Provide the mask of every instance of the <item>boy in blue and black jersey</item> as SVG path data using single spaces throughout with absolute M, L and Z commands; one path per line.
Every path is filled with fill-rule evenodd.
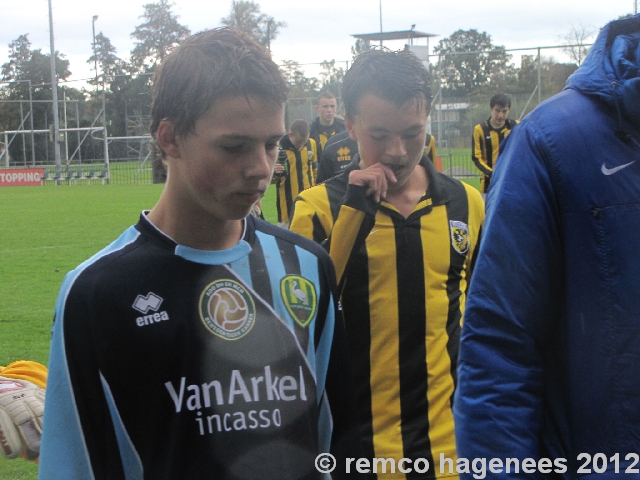
M 333 267 L 327 254 L 316 244 L 248 215 L 270 183 L 283 130 L 287 85 L 267 52 L 246 35 L 228 28 L 194 34 L 163 60 L 154 78 L 151 132 L 168 168 L 167 182 L 158 203 L 114 242 L 65 276 L 56 307 L 47 387 L 40 467 L 40 478 L 219 478 L 312 479 L 327 478 L 315 465 L 317 455 L 332 452 L 338 463 L 332 478 L 343 478 L 347 457 L 359 457 L 356 413 L 343 325 L 339 317 Z

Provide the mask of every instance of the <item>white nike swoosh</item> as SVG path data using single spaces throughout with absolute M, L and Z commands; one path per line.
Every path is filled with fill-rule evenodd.
M 614 167 L 610 169 L 606 167 L 604 163 L 602 164 L 601 169 L 602 173 L 605 175 L 611 175 L 635 163 L 635 159 L 634 161 L 615 167 Z

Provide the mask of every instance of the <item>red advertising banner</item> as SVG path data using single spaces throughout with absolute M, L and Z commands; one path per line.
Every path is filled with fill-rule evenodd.
M 0 170 L 0 186 L 28 186 L 41 185 L 44 172 L 44 168 L 32 168 L 28 169 L 4 169 Z

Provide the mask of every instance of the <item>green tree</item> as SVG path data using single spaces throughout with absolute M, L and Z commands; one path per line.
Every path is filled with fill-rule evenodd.
M 1 66 L 2 81 L 10 83 L 2 89 L 4 97 L 9 99 L 28 98 L 28 85 L 27 80 L 31 82 L 33 99 L 51 99 L 51 70 L 50 55 L 42 53 L 41 49 L 32 50 L 30 41 L 28 39 L 28 33 L 20 36 L 9 44 L 9 61 Z M 57 77 L 59 81 L 67 79 L 71 74 L 68 61 L 63 54 L 56 52 L 55 64 Z M 44 98 L 41 92 L 48 92 L 48 98 Z
M 572 63 L 558 63 L 552 58 L 546 57 L 542 57 L 540 67 L 541 93 L 545 98 L 560 92 L 564 87 L 569 76 L 578 68 L 576 64 Z M 537 56 L 533 55 L 523 55 L 521 59 L 521 66 L 517 73 L 518 81 L 517 90 L 523 93 L 530 93 L 534 91 L 538 83 L 538 63 Z
M 9 43 L 9 62 L 2 65 L 2 80 L 5 82 L 9 82 L 20 79 L 24 74 L 24 70 L 31 57 L 31 44 L 28 38 L 28 33 L 19 36 L 18 38 Z
M 332 92 L 338 98 L 340 98 L 341 88 L 342 83 L 345 73 L 345 69 L 338 67 L 336 67 L 334 58 L 333 60 L 321 62 L 321 72 L 319 73 L 321 85 L 321 90 Z
M 221 24 L 228 27 L 236 28 L 249 34 L 260 44 L 270 49 L 271 41 L 277 37 L 281 29 L 287 26 L 286 22 L 277 21 L 271 16 L 261 13 L 259 4 L 249 0 L 232 0 L 230 12 L 228 16 L 221 19 Z
M 98 85 L 104 82 L 105 87 L 113 80 L 116 75 L 121 75 L 125 72 L 126 66 L 125 62 L 116 55 L 117 50 L 111 43 L 109 38 L 104 35 L 101 31 L 96 36 L 93 46 L 94 54 L 86 62 L 92 66 L 97 63 L 98 67 L 98 71 L 96 74 Z M 87 82 L 96 87 L 96 77 Z
M 51 94 L 51 54 L 45 54 L 39 49 L 32 50 L 28 37 L 28 33 L 20 36 L 9 44 L 9 61 L 2 65 L 2 81 L 8 83 L 0 89 L 0 94 L 3 99 L 17 101 L 0 104 L 0 130 L 29 130 L 31 121 L 25 121 L 29 112 L 29 89 L 31 85 L 31 96 L 33 101 L 33 119 L 34 129 L 45 129 L 52 123 Z M 65 86 L 64 82 L 71 74 L 69 67 L 69 61 L 60 52 L 55 52 L 55 65 L 58 82 L 58 97 L 61 101 L 66 93 L 66 98 L 84 101 L 84 95 L 81 91 Z M 31 154 L 30 145 L 26 142 L 22 142 L 16 137 L 11 146 L 11 154 L 14 159 L 23 159 L 25 152 L 29 158 Z M 35 156 L 38 161 L 46 157 L 47 146 L 45 141 L 40 141 L 36 146 Z
M 352 59 L 354 60 L 359 55 L 371 49 L 371 44 L 369 40 L 359 38 L 351 48 Z
M 458 30 L 449 37 L 440 41 L 433 51 L 439 56 L 437 68 L 444 91 L 458 95 L 467 95 L 476 94 L 484 87 L 489 87 L 492 78 L 497 79 L 508 75 L 508 65 L 511 55 L 507 54 L 504 46 L 494 46 L 491 41 L 491 37 L 486 33 L 473 29 L 469 30 Z
M 290 87 L 289 98 L 302 98 L 315 97 L 319 90 L 319 82 L 317 78 L 313 77 L 306 77 L 298 62 L 288 60 L 284 60 L 281 69 L 286 80 Z
M 130 36 L 137 41 L 131 53 L 130 59 L 132 70 L 136 72 L 148 72 L 153 70 L 169 52 L 183 40 L 190 35 L 190 30 L 178 22 L 179 17 L 170 10 L 175 5 L 167 0 L 161 0 L 157 2 L 144 5 L 144 13 L 140 16 L 145 22 L 135 27 L 134 31 Z

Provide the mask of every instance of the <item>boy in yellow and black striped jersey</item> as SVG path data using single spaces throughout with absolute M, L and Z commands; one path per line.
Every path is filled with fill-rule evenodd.
M 342 173 L 300 194 L 295 203 L 291 229 L 326 245 L 335 264 L 356 384 L 362 440 L 367 458 L 426 459 L 431 467 L 422 474 L 412 469 L 385 474 L 383 478 L 458 478 L 445 467 L 440 474 L 440 456 L 456 459 L 452 405 L 456 376 L 457 354 L 466 292 L 484 218 L 484 204 L 477 189 L 437 172 L 425 153 L 426 129 L 431 97 L 428 72 L 414 54 L 375 50 L 359 55 L 345 76 L 343 87 L 347 129 L 358 144 L 358 154 Z
M 272 182 L 277 186 L 276 199 L 278 225 L 283 228 L 288 228 L 290 220 L 293 203 L 298 193 L 316 184 L 318 153 L 316 143 L 309 135 L 309 124 L 303 119 L 292 120 L 288 133 L 280 141 L 280 147 L 278 159 L 275 167 Z
M 502 93 L 497 93 L 490 99 L 491 117 L 484 122 L 476 125 L 474 129 L 472 143 L 472 159 L 477 168 L 482 172 L 481 185 L 480 191 L 485 195 L 488 191 L 492 173 L 498 159 L 499 149 L 500 145 L 519 121 L 507 118 L 511 107 L 511 100 L 509 96 Z
M 327 142 L 330 138 L 346 129 L 344 121 L 340 118 L 336 116 L 337 110 L 337 100 L 334 94 L 329 91 L 324 91 L 319 94 L 315 108 L 319 115 L 311 122 L 310 131 L 310 137 L 316 141 L 319 156 L 321 156 Z

